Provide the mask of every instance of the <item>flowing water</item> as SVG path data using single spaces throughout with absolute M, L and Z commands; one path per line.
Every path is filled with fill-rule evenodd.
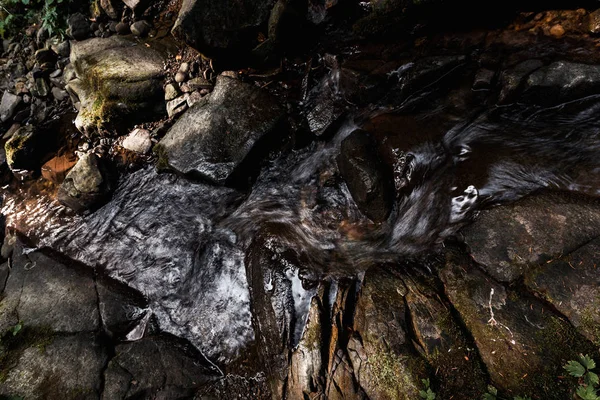
M 330 140 L 317 140 L 305 148 L 284 153 L 264 167 L 249 193 L 189 181 L 171 174 L 158 174 L 151 166 L 122 176 L 112 200 L 94 213 L 84 216 L 74 216 L 52 199 L 51 192 L 24 186 L 6 189 L 2 213 L 6 216 L 8 225 L 35 239 L 39 247 L 48 246 L 123 282 L 146 296 L 161 329 L 189 339 L 208 357 L 218 362 L 233 360 L 254 337 L 251 322 L 250 295 L 245 265 L 245 253 L 258 235 L 268 233 L 275 242 L 274 248 L 294 251 L 312 277 L 355 275 L 373 264 L 413 257 L 435 249 L 485 208 L 513 201 L 541 189 L 570 190 L 596 196 L 600 195 L 600 97 L 594 96 L 547 109 L 519 104 L 470 112 L 437 136 L 406 140 L 411 146 L 392 146 L 398 191 L 391 217 L 383 224 L 374 224 L 361 214 L 339 174 L 336 162 L 342 140 L 358 127 L 356 123 L 386 112 L 380 108 L 358 119 L 348 118 Z M 297 323 L 295 328 L 297 341 L 314 290 L 302 287 L 298 266 L 282 265 L 283 275 L 291 282 Z M 437 108 L 413 117 L 417 124 L 433 120 L 446 110 Z M 396 115 L 409 114 L 402 106 L 393 108 Z M 268 276 L 264 289 L 272 291 L 274 282 Z

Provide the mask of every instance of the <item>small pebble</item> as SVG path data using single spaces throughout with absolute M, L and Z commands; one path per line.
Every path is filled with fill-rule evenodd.
M 187 78 L 187 74 L 182 72 L 178 72 L 175 77 L 175 81 L 179 83 L 180 83 L 184 82 Z

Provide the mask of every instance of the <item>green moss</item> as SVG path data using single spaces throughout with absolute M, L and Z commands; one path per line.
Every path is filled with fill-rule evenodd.
M 160 171 L 169 169 L 170 167 L 168 156 L 166 151 L 162 145 L 158 144 L 153 148 L 153 152 L 156 157 L 157 157 L 156 168 Z
M 594 318 L 597 314 L 598 307 L 592 306 L 588 307 L 581 312 L 580 321 L 581 328 L 587 333 L 592 336 L 592 341 L 596 346 L 600 347 L 600 323 Z
M 369 346 L 372 350 L 368 359 L 366 362 L 370 371 L 370 375 L 373 380 L 373 387 L 386 393 L 387 398 L 394 399 L 398 398 L 398 394 L 403 395 L 406 400 L 412 399 L 411 394 L 417 393 L 418 389 L 415 383 L 415 371 L 419 372 L 424 369 L 422 364 L 419 360 L 397 354 L 382 344 L 379 339 L 367 334 L 365 342 L 365 346 Z
M 5 149 L 7 161 L 8 165 L 10 166 L 14 165 L 15 161 L 15 155 L 18 151 L 22 150 L 29 140 L 30 138 L 29 136 L 20 134 L 18 131 L 15 135 L 5 143 Z

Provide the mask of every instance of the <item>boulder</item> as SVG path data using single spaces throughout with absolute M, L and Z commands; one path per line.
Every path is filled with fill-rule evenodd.
M 102 168 L 100 160 L 91 152 L 82 156 L 76 164 L 67 175 L 60 187 L 57 195 L 60 202 L 77 212 L 81 212 L 93 208 L 106 198 L 112 189 L 112 185 L 106 171 Z
M 22 101 L 21 97 L 13 94 L 7 91 L 4 91 L 0 105 L 0 118 L 1 122 L 5 122 L 12 118 L 15 112 Z
M 558 61 L 537 70 L 529 75 L 525 84 L 524 93 L 525 100 L 541 105 L 550 106 L 592 95 L 600 93 L 600 65 L 595 65 L 581 64 L 563 61 Z
M 259 27 L 267 22 L 274 4 L 275 0 L 262 1 L 252 0 L 235 1 L 227 0 L 216 2 L 205 0 L 184 0 L 181 7 L 177 20 L 173 28 L 173 34 L 208 57 L 231 58 L 242 59 L 244 52 L 248 52 L 258 44 L 257 35 Z
M 544 65 L 542 61 L 534 59 L 524 61 L 509 69 L 502 72 L 500 78 L 501 91 L 498 98 L 498 103 L 505 104 L 515 100 L 516 96 L 523 87 L 526 79 L 532 72 L 540 68 Z
M 254 151 L 264 150 L 266 141 L 271 134 L 275 134 L 286 113 L 274 97 L 252 85 L 233 79 L 220 76 L 212 93 L 199 101 L 181 117 L 158 144 L 159 167 L 172 169 L 184 174 L 196 175 L 219 184 L 224 184 Z
M 340 172 L 345 181 L 354 200 L 361 211 L 368 217 L 376 222 L 382 222 L 386 220 L 392 210 L 394 198 L 394 184 L 392 175 L 383 162 L 377 150 L 377 144 L 370 134 L 361 130 L 356 130 L 343 140 L 337 161 Z
M 67 88 L 82 104 L 75 122 L 77 128 L 83 132 L 106 128 L 125 129 L 129 126 L 146 117 L 153 117 L 164 112 L 163 87 L 164 70 L 163 65 L 164 57 L 160 52 L 120 37 L 113 36 L 105 39 L 96 38 L 81 42 L 74 43 L 71 47 L 71 60 L 76 72 L 76 78 L 68 83 Z
M 120 17 L 118 12 L 120 11 L 117 5 L 119 1 L 111 0 L 100 0 L 100 5 L 102 9 L 110 19 L 116 20 Z M 121 7 L 122 9 L 122 4 Z

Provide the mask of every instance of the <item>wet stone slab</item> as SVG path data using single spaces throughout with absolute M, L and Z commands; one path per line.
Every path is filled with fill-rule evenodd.
M 189 340 L 212 360 L 224 363 L 234 360 L 253 338 L 248 286 L 242 252 L 235 244 L 233 235 L 217 227 L 218 221 L 228 214 L 239 200 L 239 194 L 233 190 L 192 183 L 168 174 L 160 174 L 148 169 L 131 174 L 122 180 L 111 202 L 92 214 L 58 230 L 53 236 L 42 240 L 44 244 L 90 266 L 97 266 L 101 272 L 140 292 L 147 298 L 149 307 L 156 318 L 160 329 Z

